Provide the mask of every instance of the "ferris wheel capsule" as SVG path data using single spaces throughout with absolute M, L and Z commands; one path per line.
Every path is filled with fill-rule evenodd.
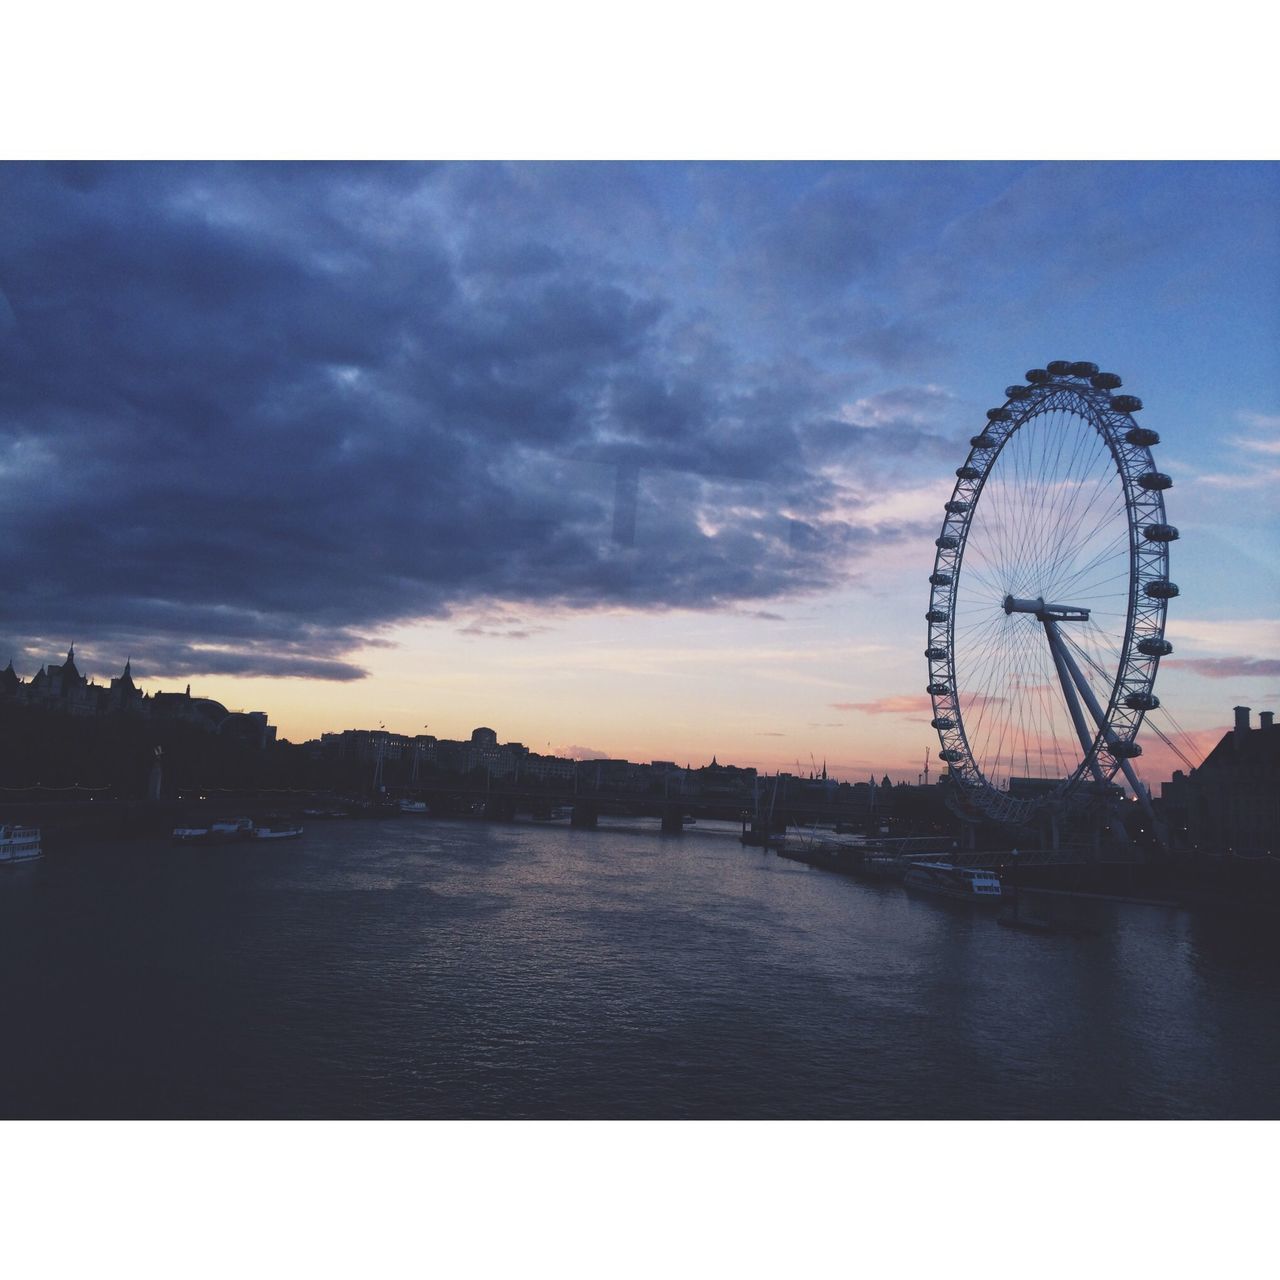
M 1090 377 L 1090 383 L 1095 389 L 1104 390 L 1114 390 L 1122 385 L 1122 380 L 1118 375 L 1108 372 L 1098 372 Z
M 1124 433 L 1124 438 L 1131 445 L 1146 447 L 1151 447 L 1160 444 L 1160 437 L 1158 433 L 1144 427 L 1135 426 Z
M 1138 485 L 1146 491 L 1161 491 L 1169 489 L 1173 483 L 1172 479 L 1169 475 L 1159 472 L 1142 473 L 1138 478 Z
M 1072 363 L 1069 371 L 1072 376 L 1080 378 L 1091 378 L 1099 372 L 1099 368 L 1097 364 L 1087 361 L 1078 361 Z
M 1111 397 L 1111 406 L 1119 412 L 1130 414 L 1140 411 L 1143 407 L 1143 402 L 1139 397 L 1126 394 Z
M 1126 706 L 1135 710 L 1149 711 L 1158 708 L 1160 704 L 1160 700 L 1155 694 L 1148 691 L 1140 691 L 1128 694 L 1124 700 Z

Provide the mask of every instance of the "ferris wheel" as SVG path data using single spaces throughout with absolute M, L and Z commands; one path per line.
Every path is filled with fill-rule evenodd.
M 1166 520 L 1163 495 L 1173 481 L 1155 467 L 1151 452 L 1160 436 L 1133 419 L 1143 404 L 1136 396 L 1116 393 L 1122 379 L 1092 363 L 1057 360 L 1026 373 L 1026 383 L 1007 387 L 1005 405 L 987 411 L 987 425 L 974 437 L 945 512 L 932 574 L 927 651 L 933 720 L 962 812 L 1002 822 L 1026 822 L 1038 808 L 1062 802 L 1080 787 L 1106 792 L 1120 770 L 1139 798 L 1147 799 L 1131 763 L 1142 751 L 1135 738 L 1145 714 L 1160 704 L 1152 689 L 1160 658 L 1173 651 L 1163 634 L 1167 604 L 1179 591 L 1168 575 L 1169 545 L 1179 534 Z

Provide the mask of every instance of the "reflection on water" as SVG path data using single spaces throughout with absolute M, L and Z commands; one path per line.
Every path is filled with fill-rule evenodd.
M 384 823 L 317 823 L 300 843 L 219 848 L 107 845 L 8 870 L 0 880 L 0 1008 L 7 1046 L 0 1061 L 3 1114 L 54 1116 L 754 1117 L 1277 1116 L 1280 1094 L 1273 1069 L 1280 1032 L 1280 945 L 1266 921 L 1195 916 L 1163 907 L 1099 906 L 1096 936 L 1031 935 L 998 927 L 990 914 L 808 869 L 740 844 L 713 824 L 667 839 L 650 830 L 570 831 L 559 825 L 497 826 L 408 818 Z

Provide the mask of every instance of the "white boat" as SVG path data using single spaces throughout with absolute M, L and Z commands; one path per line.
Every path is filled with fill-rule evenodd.
M 399 802 L 400 812 L 408 814 L 427 814 L 428 808 L 426 802 L 418 800 L 402 799 Z
M 251 834 L 255 840 L 275 840 L 300 838 L 303 834 L 304 827 L 291 825 L 274 828 L 266 827 L 256 827 Z
M 211 836 L 210 828 L 180 827 L 173 830 L 172 838 L 175 842 L 188 843 L 196 843 L 208 841 Z
M 0 864 L 13 864 L 35 860 L 42 856 L 41 836 L 39 828 L 30 828 L 13 825 L 2 825 L 0 829 Z
M 217 841 L 251 839 L 254 832 L 254 825 L 251 818 L 240 818 L 235 820 L 216 822 L 212 823 L 209 830 L 209 835 L 212 840 Z
M 947 862 L 920 862 L 912 862 L 903 879 L 904 888 L 931 893 L 962 901 L 998 903 L 1003 895 L 1000 877 L 991 869 L 966 867 Z

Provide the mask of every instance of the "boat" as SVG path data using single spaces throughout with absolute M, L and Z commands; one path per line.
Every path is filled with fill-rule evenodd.
M 12 825 L 1 825 L 0 830 L 0 863 L 9 864 L 32 861 L 42 856 L 41 835 L 39 828 L 23 827 Z
M 399 802 L 399 808 L 402 813 L 411 814 L 420 814 L 424 815 L 428 813 L 428 807 L 426 802 L 420 800 L 402 799 Z
M 184 843 L 198 843 L 207 842 L 211 837 L 211 830 L 206 827 L 178 827 L 173 830 L 172 838 L 175 842 Z
M 907 889 L 931 893 L 961 901 L 999 903 L 1002 896 L 1002 886 L 998 874 L 988 868 L 974 868 L 941 861 L 917 861 L 911 863 L 904 876 L 903 883 Z
M 216 841 L 239 840 L 244 840 L 252 838 L 254 830 L 253 820 L 249 818 L 240 818 L 227 821 L 213 822 L 209 829 L 209 838 Z
M 297 825 L 288 825 L 277 827 L 255 827 L 252 833 L 252 838 L 256 840 L 276 840 L 300 838 L 304 832 L 304 827 Z

